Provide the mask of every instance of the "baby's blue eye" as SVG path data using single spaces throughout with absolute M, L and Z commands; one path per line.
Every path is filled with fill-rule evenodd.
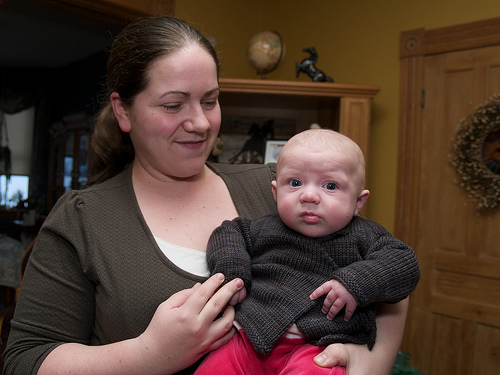
M 298 187 L 302 185 L 300 181 L 296 179 L 293 179 L 288 182 L 289 185 L 293 187 Z
M 324 185 L 324 188 L 328 190 L 335 190 L 337 187 L 338 186 L 334 183 L 330 182 Z

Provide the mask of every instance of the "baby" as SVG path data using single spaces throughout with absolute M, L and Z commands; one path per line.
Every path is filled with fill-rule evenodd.
M 236 324 L 239 329 L 230 343 L 208 355 L 195 374 L 249 374 L 277 374 L 286 369 L 287 373 L 345 374 L 345 367 L 321 368 L 314 364 L 313 359 L 327 345 L 334 343 L 366 344 L 371 350 L 376 338 L 375 304 L 381 302 L 397 302 L 409 296 L 419 281 L 420 273 L 416 255 L 410 247 L 398 240 L 380 225 L 358 215 L 370 194 L 365 188 L 365 164 L 362 152 L 355 142 L 334 130 L 314 129 L 295 134 L 284 146 L 277 163 L 276 180 L 271 183 L 279 214 L 265 216 L 252 221 L 241 217 L 225 222 L 213 232 L 207 248 L 207 261 L 211 273 L 222 272 L 228 281 L 238 277 L 245 281 L 245 288 L 230 302 L 236 305 Z

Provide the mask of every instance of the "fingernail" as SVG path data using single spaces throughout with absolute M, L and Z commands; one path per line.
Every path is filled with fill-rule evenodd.
M 240 279 L 236 279 L 235 283 L 236 287 L 240 289 L 241 288 L 242 288 L 244 284 L 242 280 Z
M 314 360 L 315 360 L 316 363 L 320 364 L 324 364 L 326 362 L 327 358 L 325 354 L 321 353 L 322 354 L 317 355 Z
M 221 281 L 223 281 L 225 277 L 224 276 L 222 273 L 218 273 L 217 276 Z

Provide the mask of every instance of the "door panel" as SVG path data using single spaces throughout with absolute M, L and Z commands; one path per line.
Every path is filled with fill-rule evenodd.
M 500 237 L 500 210 L 479 213 L 465 190 L 456 183 L 456 173 L 449 159 L 451 144 L 456 132 L 459 121 L 466 116 L 474 113 L 478 105 L 484 104 L 490 96 L 500 92 L 500 45 L 426 56 L 423 60 L 423 89 L 425 93 L 425 105 L 421 112 L 419 155 L 419 168 L 415 171 L 418 195 L 415 206 L 409 214 L 413 216 L 417 229 L 413 245 L 419 259 L 422 274 L 421 281 L 411 299 L 409 317 L 403 349 L 412 355 L 412 364 L 426 375 L 443 374 L 500 374 Z

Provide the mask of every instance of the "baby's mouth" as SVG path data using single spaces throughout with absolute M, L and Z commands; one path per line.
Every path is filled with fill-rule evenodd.
M 320 217 L 317 215 L 311 212 L 303 212 L 301 215 L 301 217 L 306 223 L 311 224 L 318 223 L 316 222 L 320 221 Z

